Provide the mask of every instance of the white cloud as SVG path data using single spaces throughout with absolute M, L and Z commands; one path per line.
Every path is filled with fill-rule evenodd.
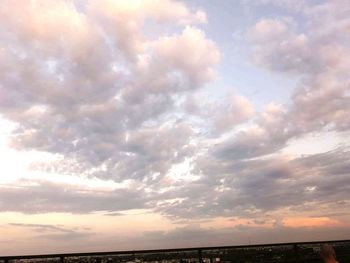
M 2 49 L 0 57 L 1 76 L 0 91 L 1 95 L 0 106 L 2 116 L 20 125 L 13 132 L 12 146 L 24 150 L 34 149 L 64 156 L 61 167 L 65 167 L 64 162 L 75 165 L 66 172 L 94 174 L 100 176 L 123 180 L 135 173 L 142 178 L 152 176 L 152 171 L 165 173 L 172 165 L 183 158 L 181 148 L 185 148 L 190 134 L 184 131 L 186 124 L 178 124 L 176 128 L 164 133 L 161 127 L 169 121 L 176 122 L 176 115 L 170 111 L 174 108 L 175 95 L 186 90 L 198 89 L 213 78 L 215 74 L 214 66 L 219 62 L 219 53 L 214 42 L 208 39 L 202 31 L 189 24 L 206 22 L 205 14 L 202 10 L 191 11 L 182 3 L 171 1 L 90 1 L 81 6 L 77 5 L 73 2 L 55 1 L 42 3 L 33 1 L 25 3 L 20 10 L 13 2 L 3 6 L 0 12 L 3 16 Z M 134 137 L 144 133 L 148 128 L 149 140 L 155 134 L 159 134 L 159 143 L 172 137 L 180 144 L 164 144 L 163 152 L 155 152 L 153 147 L 160 147 L 141 140 L 135 147 Z M 155 22 L 154 27 L 164 31 L 162 35 L 153 39 L 148 38 L 145 25 L 147 19 Z M 166 24 L 170 29 L 174 21 L 183 32 L 178 34 L 169 33 L 161 27 Z M 108 175 L 101 175 L 107 171 L 94 168 L 103 166 L 110 169 Z M 162 156 L 165 152 L 176 153 L 178 157 L 171 155 Z M 124 141 L 127 134 L 131 136 L 129 142 Z M 145 152 L 138 152 L 138 148 L 143 148 Z M 155 155 L 148 156 L 153 150 Z M 130 151 L 130 155 L 126 155 L 125 151 Z

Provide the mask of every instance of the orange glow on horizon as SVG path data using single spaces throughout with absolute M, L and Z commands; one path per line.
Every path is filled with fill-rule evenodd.
M 314 227 L 333 226 L 342 224 L 337 220 L 326 217 L 292 217 L 290 218 L 286 218 L 282 221 L 284 226 L 289 227 L 295 228 L 304 227 Z

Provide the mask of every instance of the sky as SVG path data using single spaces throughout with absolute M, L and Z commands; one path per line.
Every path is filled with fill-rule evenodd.
M 157 0 L 37 0 L 19 1 L 4 0 L 0 9 L 0 255 L 208 246 L 343 239 L 350 238 L 350 4 L 348 0 L 234 0 L 191 0 L 187 1 Z

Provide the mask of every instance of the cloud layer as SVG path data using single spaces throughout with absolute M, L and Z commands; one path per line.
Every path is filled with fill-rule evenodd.
M 27 1 L 19 6 L 14 0 L 0 6 L 0 116 L 14 123 L 15 127 L 11 134 L 10 146 L 19 151 L 36 151 L 48 153 L 57 157 L 54 162 L 33 164 L 31 169 L 43 171 L 54 176 L 62 174 L 87 179 L 98 179 L 122 185 L 116 188 L 101 189 L 51 181 L 49 176 L 44 180 L 26 178 L 0 188 L 0 212 L 44 213 L 61 212 L 86 214 L 103 211 L 111 214 L 133 209 L 147 209 L 171 219 L 186 222 L 220 217 L 271 222 L 284 231 L 284 223 L 297 214 L 302 218 L 323 218 L 331 214 L 343 228 L 343 215 L 350 207 L 350 153 L 348 141 L 350 130 L 350 81 L 348 71 L 350 67 L 350 10 L 346 1 L 331 1 L 314 5 L 305 4 L 302 10 L 291 8 L 291 4 L 260 3 L 284 9 L 290 15 L 259 19 L 245 29 L 243 41 L 248 45 L 252 65 L 268 72 L 295 80 L 296 86 L 288 103 L 271 102 L 261 110 L 247 97 L 235 90 L 220 95 L 212 81 L 222 77 L 216 69 L 223 57 L 218 44 L 205 34 L 204 25 L 209 22 L 204 11 L 171 0 L 119 1 L 106 0 L 92 1 Z M 322 134 L 332 132 L 344 136 L 344 143 L 337 148 L 310 155 L 289 156 L 283 152 L 291 141 L 312 134 Z M 55 228 L 59 232 L 75 235 L 74 231 Z M 161 239 L 170 234 L 158 233 L 153 238 Z M 28 225 L 41 231 L 47 228 L 39 225 Z

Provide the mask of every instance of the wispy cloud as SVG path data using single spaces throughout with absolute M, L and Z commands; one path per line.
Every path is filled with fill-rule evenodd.
M 95 233 L 90 232 L 88 228 L 72 228 L 67 228 L 61 225 L 38 224 L 33 224 L 13 223 L 8 224 L 13 227 L 16 227 L 27 228 L 36 233 L 38 238 L 52 239 L 57 240 L 70 240 L 74 239 L 85 238 Z

